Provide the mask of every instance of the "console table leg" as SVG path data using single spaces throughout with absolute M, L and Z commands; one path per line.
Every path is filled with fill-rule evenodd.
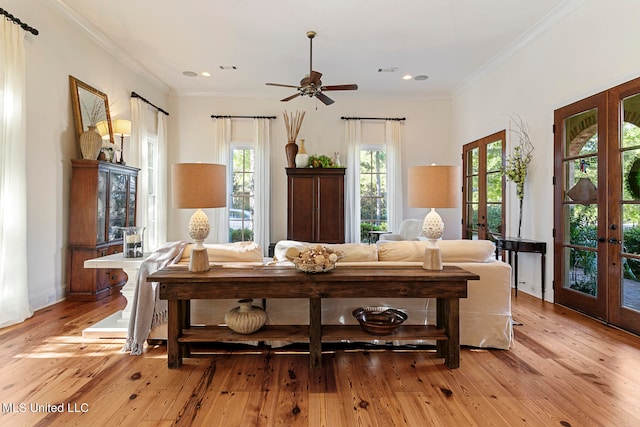
M 322 363 L 321 358 L 322 358 L 321 341 L 321 298 L 317 297 L 309 298 L 309 311 L 310 315 L 309 328 L 310 340 L 309 344 L 310 354 L 310 368 L 320 368 Z
M 460 348 L 459 325 L 459 298 L 448 298 L 444 305 L 445 307 L 445 331 L 448 337 L 446 344 L 445 365 L 450 369 L 458 368 L 460 364 Z
M 178 300 L 168 300 L 168 313 L 167 336 L 167 348 L 168 368 L 179 368 L 182 364 L 182 355 L 178 339 L 181 333 L 182 326 L 184 322 L 183 316 L 184 314 L 184 304 Z
M 436 298 L 436 328 L 445 328 L 445 306 L 443 298 Z M 436 343 L 437 356 L 440 358 L 444 358 L 446 354 L 445 343 L 443 340 L 437 340 Z

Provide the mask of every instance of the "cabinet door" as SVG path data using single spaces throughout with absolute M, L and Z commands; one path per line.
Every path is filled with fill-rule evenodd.
M 106 242 L 106 231 L 107 201 L 107 191 L 108 173 L 103 170 L 99 170 L 98 173 L 97 202 L 97 213 L 96 211 L 97 219 L 96 224 L 97 242 L 98 244 Z
M 128 210 L 126 222 L 127 226 L 136 226 L 136 200 L 137 180 L 135 176 L 129 176 L 129 182 L 128 205 Z
M 110 242 L 121 238 L 121 232 L 119 228 L 126 225 L 127 206 L 128 182 L 126 174 L 112 171 L 110 174 L 109 210 L 108 225 L 108 241 Z
M 311 242 L 315 242 L 314 225 L 314 213 L 316 209 L 315 185 L 316 179 L 310 175 L 304 176 L 289 176 L 288 213 L 288 223 L 287 238 L 290 240 L 295 240 Z
M 343 176 L 323 176 L 317 178 L 316 189 L 315 236 L 315 241 L 327 243 L 344 243 L 344 181 Z

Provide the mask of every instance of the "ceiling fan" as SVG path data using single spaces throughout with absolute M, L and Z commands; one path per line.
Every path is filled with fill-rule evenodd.
M 297 89 L 297 93 L 281 100 L 284 102 L 291 100 L 301 95 L 306 95 L 313 98 L 314 96 L 326 105 L 330 105 L 336 102 L 322 92 L 328 91 L 347 90 L 357 90 L 358 88 L 357 84 L 333 85 L 323 86 L 321 81 L 322 73 L 313 70 L 312 61 L 312 45 L 313 39 L 316 35 L 316 31 L 308 31 L 307 36 L 310 41 L 310 70 L 309 74 L 303 77 L 299 86 L 273 83 L 265 83 L 267 85 L 294 88 Z

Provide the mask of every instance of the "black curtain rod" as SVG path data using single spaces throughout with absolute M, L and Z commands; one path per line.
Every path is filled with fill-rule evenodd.
M 23 30 L 27 31 L 36 36 L 39 34 L 39 31 L 36 29 L 23 22 L 19 19 L 14 16 L 7 11 L 1 8 L 0 9 L 0 14 L 4 15 L 4 16 L 15 24 L 20 26 Z
M 276 119 L 276 116 L 245 116 L 239 115 L 241 116 L 227 115 L 211 115 L 211 118 L 240 118 L 265 119 Z
M 400 121 L 404 121 L 407 119 L 403 117 L 401 118 L 384 118 L 364 117 L 344 117 L 344 116 L 340 118 L 343 120 L 381 120 Z
M 135 92 L 131 92 L 131 97 L 134 98 L 138 98 L 144 102 L 155 108 L 159 111 L 163 113 L 168 116 L 169 116 L 169 113 L 162 109 L 163 108 L 158 107 L 146 99 Z

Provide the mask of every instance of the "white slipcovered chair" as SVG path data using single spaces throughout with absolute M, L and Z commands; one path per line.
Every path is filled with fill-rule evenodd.
M 423 220 L 419 219 L 406 219 L 401 223 L 399 231 L 397 233 L 381 234 L 379 241 L 404 241 L 421 240 L 422 234 L 422 228 Z

